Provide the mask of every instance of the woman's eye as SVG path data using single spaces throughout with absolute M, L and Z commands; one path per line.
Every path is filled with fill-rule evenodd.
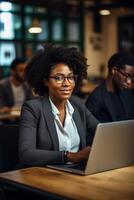
M 69 80 L 74 80 L 74 76 L 71 76 L 67 78 L 71 79 Z
M 62 80 L 62 77 L 60 76 L 56 76 L 55 79 L 58 80 Z

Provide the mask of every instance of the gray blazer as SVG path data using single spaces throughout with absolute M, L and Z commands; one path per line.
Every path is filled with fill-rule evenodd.
M 19 153 L 20 161 L 23 165 L 28 166 L 26 165 L 35 166 L 42 166 L 47 164 L 62 163 L 64 162 L 63 156 L 63 152 L 59 151 L 59 143 L 55 125 L 54 120 L 54 116 L 52 113 L 52 111 L 48 96 L 43 97 L 39 97 L 35 99 L 30 100 L 24 103 L 22 110 L 20 122 L 20 128 L 19 149 Z M 87 142 L 89 143 L 93 139 L 93 135 L 98 122 L 92 114 L 88 110 L 82 102 L 77 97 L 73 96 L 69 99 L 71 103 L 74 108 L 73 118 L 76 124 L 80 138 L 80 149 L 85 147 Z

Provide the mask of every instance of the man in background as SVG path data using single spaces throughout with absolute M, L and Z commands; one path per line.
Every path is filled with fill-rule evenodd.
M 87 99 L 86 104 L 87 107 L 94 115 L 100 122 L 108 122 L 124 120 L 134 119 L 134 95 L 132 95 L 131 87 L 134 81 L 134 57 L 131 56 L 124 53 L 117 53 L 113 55 L 112 56 L 108 62 L 108 75 L 105 81 L 98 86 L 89 96 Z
M 8 112 L 13 107 L 21 107 L 23 103 L 26 99 L 30 99 L 32 96 L 31 90 L 27 84 L 24 80 L 24 78 L 25 62 L 23 59 L 17 58 L 13 60 L 10 67 L 11 72 L 11 76 L 0 81 L 0 110 L 4 112 Z

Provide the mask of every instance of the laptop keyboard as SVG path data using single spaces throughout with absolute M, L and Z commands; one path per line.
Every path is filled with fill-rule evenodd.
M 83 164 L 73 164 L 69 165 L 66 167 L 74 169 L 83 170 L 85 169 L 85 165 Z

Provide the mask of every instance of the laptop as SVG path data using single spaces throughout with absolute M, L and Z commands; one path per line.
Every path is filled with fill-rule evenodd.
M 134 120 L 127 120 L 125 121 L 121 121 L 105 123 L 99 123 L 96 129 L 96 131 L 91 150 L 89 157 L 85 165 L 75 164 L 50 165 L 47 165 L 47 167 L 55 169 L 82 175 L 88 175 L 106 171 L 131 165 L 133 165 L 134 163 Z

